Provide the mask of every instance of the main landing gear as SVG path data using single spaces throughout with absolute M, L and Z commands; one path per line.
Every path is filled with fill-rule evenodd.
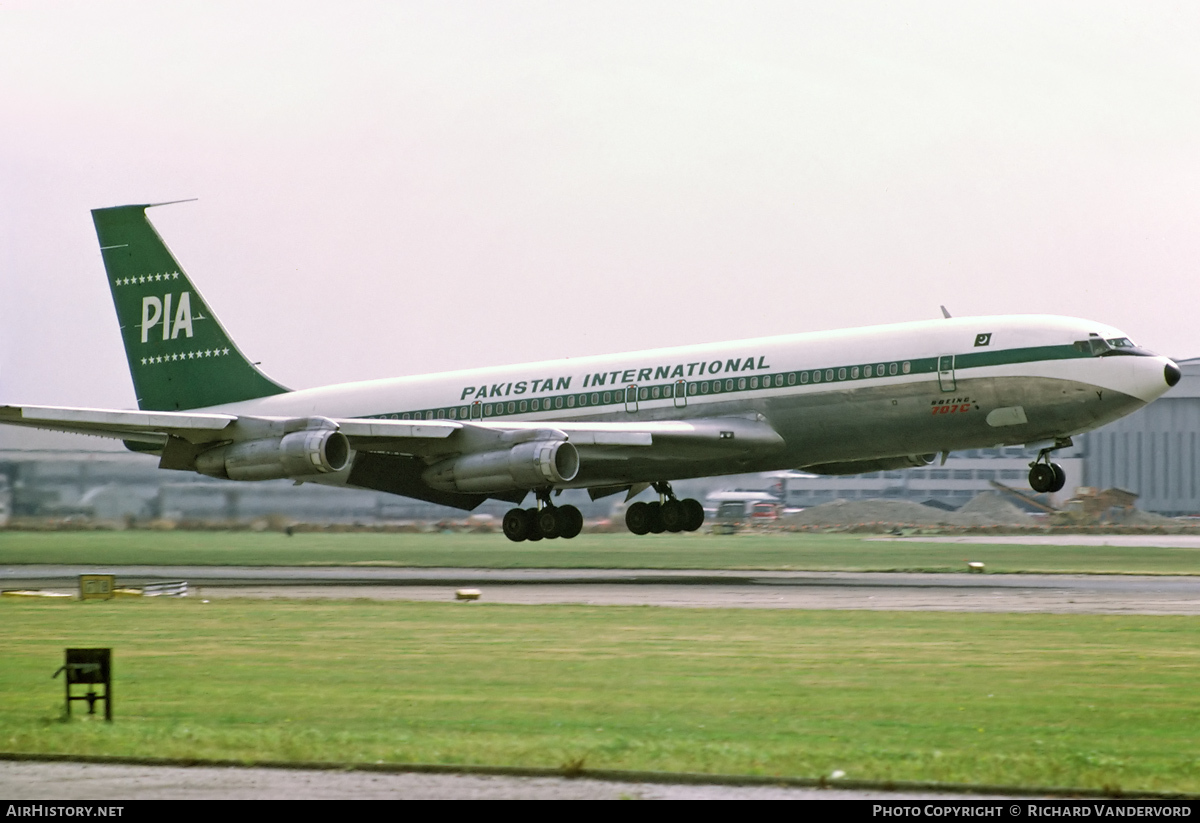
M 697 531 L 704 523 L 705 513 L 702 506 L 697 500 L 689 498 L 682 500 L 677 499 L 667 482 L 657 482 L 652 485 L 659 494 L 659 501 L 647 503 L 637 502 L 630 505 L 626 511 L 626 525 L 633 534 L 691 531 Z
M 556 506 L 550 501 L 549 490 L 536 492 L 538 503 L 536 507 L 528 509 L 515 508 L 508 511 L 503 518 L 502 525 L 505 536 L 513 542 L 534 541 L 559 538 L 572 539 L 581 532 L 583 524 L 583 515 L 574 505 Z
M 1064 470 L 1059 464 L 1050 462 L 1050 453 L 1058 449 L 1068 447 L 1073 444 L 1070 439 L 1056 441 L 1055 446 L 1041 450 L 1037 458 L 1030 466 L 1028 481 L 1031 488 L 1038 493 L 1054 493 L 1062 490 L 1066 483 L 1066 478 Z

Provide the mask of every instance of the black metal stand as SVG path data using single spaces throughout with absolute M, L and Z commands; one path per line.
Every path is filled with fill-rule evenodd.
M 71 702 L 78 700 L 88 701 L 89 714 L 95 714 L 95 703 L 102 700 L 105 705 L 105 721 L 112 722 L 111 648 L 83 649 L 68 649 L 64 651 L 66 656 L 65 665 L 56 671 L 53 677 L 65 672 L 66 700 L 66 716 L 71 717 Z M 83 695 L 72 695 L 71 688 L 75 684 L 87 685 L 88 691 Z M 104 694 L 97 694 L 95 688 L 98 684 L 104 686 Z

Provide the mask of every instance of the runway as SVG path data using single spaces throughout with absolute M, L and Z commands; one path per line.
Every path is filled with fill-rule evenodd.
M 40 800 L 113 800 L 281 799 L 298 800 L 421 799 L 666 800 L 782 800 L 841 799 L 898 801 L 963 797 L 949 794 L 773 786 L 626 782 L 581 778 L 487 775 L 260 768 L 146 766 L 92 763 L 0 761 L 0 795 L 11 801 Z M 971 799 L 1021 799 L 1004 795 L 970 794 Z
M 68 592 L 76 589 L 79 573 L 114 573 L 120 586 L 138 586 L 158 580 L 187 580 L 194 596 L 209 600 L 236 597 L 449 601 L 457 588 L 480 588 L 482 602 L 520 604 L 646 605 L 700 608 L 838 609 L 989 612 L 1200 615 L 1200 576 L 1051 575 L 1031 574 L 1016 575 L 822 572 L 773 572 L 690 570 L 428 569 L 381 567 L 282 567 L 112 566 L 108 567 L 12 566 L 0 568 L 0 589 L 38 588 Z

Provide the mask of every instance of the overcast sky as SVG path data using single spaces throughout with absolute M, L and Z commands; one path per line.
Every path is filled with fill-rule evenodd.
M 296 387 L 488 365 L 939 317 L 939 303 L 956 315 L 1051 313 L 1087 317 L 1123 328 L 1137 343 L 1180 358 L 1200 354 L 1200 4 L 1193 3 L 731 2 L 363 2 L 0 2 L 0 402 L 132 407 L 134 400 L 89 209 L 197 197 L 199 201 L 150 211 L 153 222 L 243 350 L 277 380 Z

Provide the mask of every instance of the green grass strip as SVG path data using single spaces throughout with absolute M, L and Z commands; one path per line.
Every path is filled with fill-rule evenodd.
M 654 772 L 818 780 L 840 769 L 848 781 L 993 786 L 1067 786 L 1099 794 L 1200 793 L 1200 745 L 1194 732 L 1200 717 L 1200 619 L 1192 617 L 786 611 L 345 601 L 141 600 L 82 603 L 2 600 L 0 604 L 0 750 L 16 753 L 212 761 L 376 764 L 395 768 L 414 762 L 452 768 L 506 766 L 577 773 Z M 114 648 L 115 723 L 84 716 L 62 722 L 62 682 L 49 679 L 67 646 Z

